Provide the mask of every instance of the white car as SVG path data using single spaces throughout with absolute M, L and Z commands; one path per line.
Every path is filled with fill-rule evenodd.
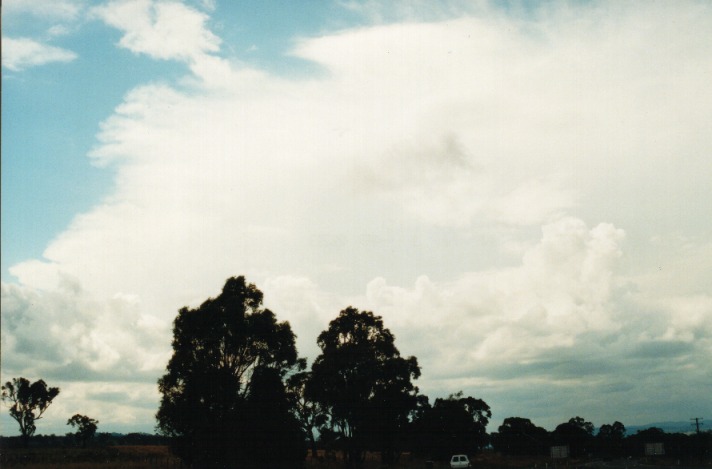
M 467 455 L 460 454 L 458 455 L 452 455 L 450 462 L 450 468 L 454 469 L 463 468 L 471 468 L 471 465 Z

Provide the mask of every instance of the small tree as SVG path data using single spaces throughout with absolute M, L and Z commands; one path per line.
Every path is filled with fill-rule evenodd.
M 76 439 L 82 443 L 82 447 L 86 447 L 87 442 L 92 439 L 97 429 L 98 421 L 83 415 L 77 414 L 68 419 L 67 424 L 77 428 L 75 435 Z
M 12 382 L 9 381 L 1 387 L 2 393 L 1 398 L 3 402 L 10 403 L 10 414 L 19 424 L 23 444 L 26 448 L 29 443 L 29 439 L 34 433 L 36 429 L 35 422 L 40 419 L 43 414 L 61 390 L 57 387 L 48 388 L 45 382 L 41 379 L 33 383 L 25 378 L 21 377 L 19 378 L 13 378 Z

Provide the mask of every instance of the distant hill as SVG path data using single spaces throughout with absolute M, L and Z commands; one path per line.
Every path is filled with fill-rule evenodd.
M 693 433 L 696 431 L 696 427 L 689 421 L 678 421 L 674 422 L 657 422 L 644 425 L 632 425 L 630 426 L 626 425 L 626 435 L 633 435 L 638 431 L 654 427 L 662 429 L 666 433 Z M 705 425 L 700 425 L 700 431 L 705 431 L 707 426 Z

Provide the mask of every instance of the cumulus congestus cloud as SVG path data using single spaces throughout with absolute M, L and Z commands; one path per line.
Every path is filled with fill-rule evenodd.
M 170 354 L 170 326 L 180 306 L 195 306 L 218 292 L 226 277 L 243 274 L 265 292 L 265 303 L 297 331 L 299 351 L 314 359 L 316 336 L 349 304 L 382 315 L 403 354 L 417 356 L 423 368 L 420 388 L 433 398 L 461 390 L 485 399 L 494 411 L 493 423 L 517 414 L 549 427 L 578 414 L 598 424 L 616 420 L 631 424 L 679 417 L 708 390 L 712 316 L 710 218 L 712 162 L 706 155 L 712 146 L 708 124 L 712 120 L 710 8 L 700 4 L 541 6 L 526 15 L 490 8 L 461 10 L 455 6 L 433 17 L 377 15 L 379 22 L 293 37 L 289 59 L 307 61 L 312 70 L 291 76 L 254 66 L 233 55 L 226 32 L 211 29 L 214 10 L 177 2 L 111 2 L 86 10 L 91 20 L 119 32 L 117 47 L 146 59 L 175 62 L 186 69 L 179 80 L 160 77 L 132 88 L 100 126 L 89 159 L 116 175 L 111 193 L 56 235 L 41 257 L 16 264 L 9 270 L 18 280 L 3 282 L 3 375 L 34 374 L 62 383 L 66 409 L 89 399 L 98 414 L 117 401 L 122 409 L 110 414 L 119 422 L 152 428 L 156 385 Z M 670 403 L 663 416 L 658 401 Z

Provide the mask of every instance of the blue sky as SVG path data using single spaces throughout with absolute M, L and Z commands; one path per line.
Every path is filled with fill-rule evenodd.
M 8 266 L 28 258 L 41 257 L 45 247 L 57 233 L 67 226 L 75 214 L 88 209 L 108 193 L 112 183 L 111 170 L 94 167 L 86 156 L 95 144 L 95 137 L 101 121 L 109 114 L 129 89 L 156 76 L 167 79 L 178 76 L 182 71 L 175 64 L 148 60 L 116 48 L 117 33 L 93 21 L 78 27 L 74 20 L 69 22 L 78 30 L 51 43 L 77 53 L 77 58 L 68 63 L 61 62 L 26 68 L 18 71 L 3 69 L 2 209 L 5 222 L 2 226 L 2 276 L 6 279 Z M 55 20 L 20 11 L 14 14 L 14 3 L 8 2 L 3 27 L 6 36 L 44 37 Z
M 3 2 L 2 136 L 2 381 L 20 375 L 62 386 L 62 392 L 37 431 L 63 433 L 67 416 L 80 412 L 100 420 L 100 431 L 152 431 L 158 400 L 156 383 L 170 355 L 171 322 L 180 306 L 193 306 L 218 293 L 226 277 L 243 274 L 265 292 L 265 303 L 296 329 L 300 354 L 312 359 L 317 355 L 316 336 L 348 304 L 382 315 L 403 354 L 417 356 L 424 371 L 419 386 L 432 399 L 461 390 L 489 402 L 494 414 L 490 432 L 509 416 L 527 417 L 548 429 L 578 414 L 598 425 L 618 420 L 631 425 L 709 414 L 712 348 L 712 185 L 711 133 L 712 10 L 706 2 L 649 3 L 587 2 L 261 2 L 145 0 L 107 1 L 12 1 Z M 13 434 L 15 425 L 3 413 L 1 433 Z
M 39 14 L 21 2 L 8 2 L 3 28 L 6 36 L 44 38 L 51 35 L 48 30 L 59 23 L 74 31 L 52 39 L 51 44 L 77 53 L 77 58 L 68 63 L 61 62 L 23 69 L 18 72 L 5 70 L 3 77 L 3 128 L 2 153 L 8 156 L 3 158 L 2 189 L 3 214 L 9 222 L 2 224 L 2 275 L 7 278 L 9 266 L 24 259 L 40 257 L 47 243 L 68 224 L 76 213 L 85 211 L 107 194 L 112 184 L 111 170 L 93 167 L 86 156 L 94 145 L 100 122 L 109 115 L 127 91 L 137 85 L 151 80 L 174 81 L 184 73 L 185 66 L 168 61 L 155 61 L 115 47 L 121 33 L 103 26 L 100 21 L 79 17 L 90 4 L 76 1 L 70 9 L 77 9 L 76 15 L 55 17 Z M 229 45 L 224 52 L 278 73 L 287 73 L 309 67 L 307 63 L 285 56 L 294 36 L 319 29 L 330 11 L 346 16 L 344 10 L 328 2 L 308 2 L 298 5 L 293 2 L 275 2 L 270 5 L 247 2 L 229 2 L 215 5 L 215 19 L 210 22 L 216 31 L 221 31 Z

